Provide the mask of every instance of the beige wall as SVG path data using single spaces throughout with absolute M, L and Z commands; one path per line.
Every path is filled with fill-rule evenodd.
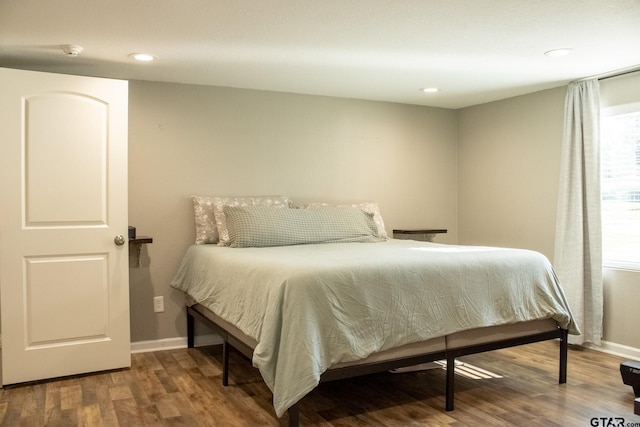
M 459 214 L 458 219 L 460 243 L 514 247 L 538 250 L 553 260 L 553 254 L 564 107 L 565 88 L 562 87 L 463 109 L 459 113 L 458 167 L 459 171 Z
M 184 252 L 195 237 L 190 195 L 256 195 L 285 194 L 298 203 L 313 200 L 374 200 L 379 202 L 387 229 L 428 227 L 447 228 L 449 233 L 436 239 L 442 243 L 457 242 L 457 111 L 379 102 L 212 87 L 130 81 L 129 188 L 130 224 L 136 226 L 139 234 L 152 236 L 155 242 L 142 248 L 141 268 L 130 268 L 132 342 L 185 336 L 182 294 L 168 287 Z M 165 296 L 165 313 L 153 313 L 152 300 L 157 295 Z
M 640 272 L 617 269 L 605 268 L 603 273 L 604 287 L 604 303 L 603 334 L 606 341 L 633 348 L 640 349 L 640 334 L 637 329 L 640 324 Z

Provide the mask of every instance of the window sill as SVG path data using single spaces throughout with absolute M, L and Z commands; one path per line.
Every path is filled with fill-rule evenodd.
M 613 269 L 618 270 L 624 270 L 629 271 L 640 272 L 640 262 L 617 261 L 607 260 L 603 260 L 603 268 Z

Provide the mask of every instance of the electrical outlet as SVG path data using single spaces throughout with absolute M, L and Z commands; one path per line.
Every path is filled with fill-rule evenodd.
M 155 296 L 153 302 L 154 300 L 154 312 L 158 313 L 159 312 L 164 312 L 164 303 L 163 296 Z

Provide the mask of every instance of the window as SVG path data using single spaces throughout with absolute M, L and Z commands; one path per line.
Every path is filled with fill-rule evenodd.
M 601 174 L 603 253 L 603 265 L 610 267 L 620 267 L 640 270 L 640 103 L 604 110 L 601 120 Z

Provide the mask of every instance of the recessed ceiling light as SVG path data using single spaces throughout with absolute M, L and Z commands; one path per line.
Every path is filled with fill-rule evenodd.
M 556 57 L 560 57 L 569 55 L 573 50 L 574 49 L 568 48 L 560 48 L 556 49 L 550 50 L 544 53 L 547 56 Z
M 427 93 L 435 93 L 439 91 L 439 89 L 435 87 L 426 87 L 428 88 L 424 88 L 420 89 L 422 92 Z
M 133 53 L 129 55 L 129 57 L 138 61 L 147 62 L 152 61 L 156 59 L 153 55 L 144 53 Z

